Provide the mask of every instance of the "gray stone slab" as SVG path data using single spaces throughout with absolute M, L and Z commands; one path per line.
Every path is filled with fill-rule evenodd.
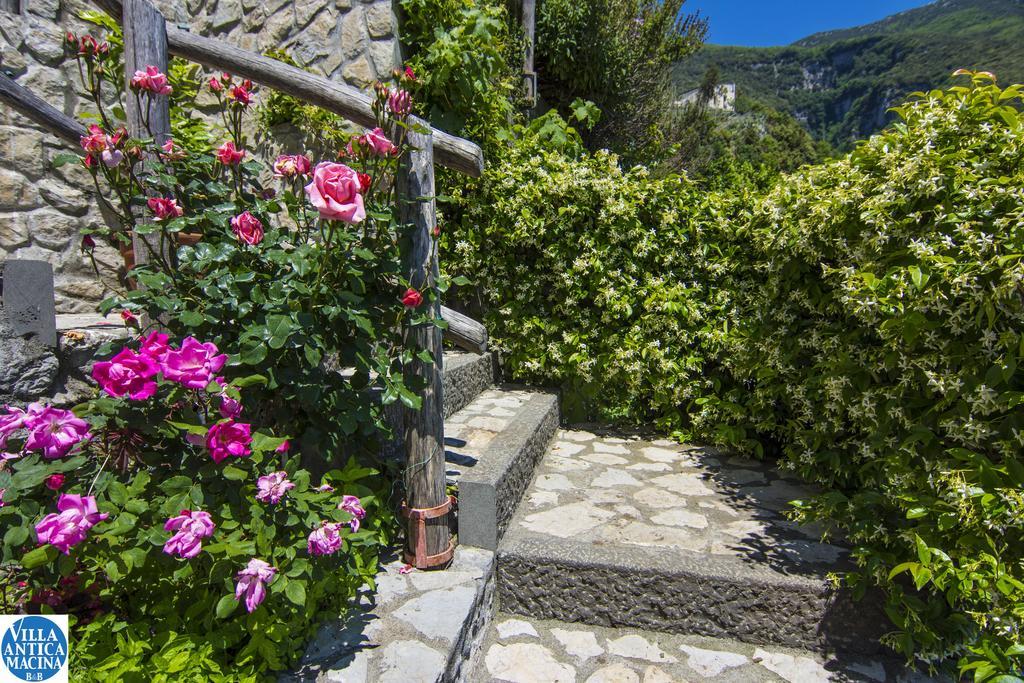
M 3 274 L 2 315 L 7 320 L 13 335 L 38 342 L 45 346 L 56 349 L 57 344 L 56 321 L 54 296 L 53 271 L 52 265 L 45 261 L 10 259 L 3 264 Z
M 443 410 L 445 418 L 450 417 L 465 407 L 482 392 L 494 383 L 494 357 L 492 353 L 480 354 L 455 351 L 445 352 L 443 381 L 444 387 L 444 403 Z
M 537 463 L 543 455 L 558 426 L 559 414 L 557 396 L 537 393 L 531 395 L 517 411 L 515 418 L 509 418 L 507 426 L 495 435 L 481 454 L 476 464 L 462 472 L 459 482 L 459 541 L 464 544 L 489 549 L 496 548 L 529 484 Z

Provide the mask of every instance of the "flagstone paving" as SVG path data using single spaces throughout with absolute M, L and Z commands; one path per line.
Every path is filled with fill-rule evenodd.
M 783 570 L 798 570 L 801 566 L 834 569 L 842 566 L 848 551 L 839 545 L 821 541 L 818 528 L 796 525 L 781 513 L 790 500 L 806 497 L 812 491 L 761 462 L 728 455 L 714 449 L 682 445 L 668 440 L 649 441 L 635 436 L 600 435 L 582 430 L 560 430 L 548 453 L 538 467 L 536 477 L 512 524 L 523 531 L 582 543 L 674 548 L 768 564 Z
M 789 683 L 824 683 L 865 682 L 924 683 L 932 679 L 919 673 L 905 671 L 897 660 L 884 661 L 862 658 L 837 659 L 793 649 L 760 646 L 723 639 L 649 632 L 630 629 L 616 629 L 500 615 L 493 623 L 478 664 L 470 678 L 473 683 L 504 681 L 511 683 L 753 683 L 785 681 Z

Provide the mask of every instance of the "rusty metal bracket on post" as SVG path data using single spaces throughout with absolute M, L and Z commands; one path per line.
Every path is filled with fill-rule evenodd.
M 448 547 L 440 553 L 432 555 L 427 555 L 426 544 L 426 527 L 425 520 L 437 518 L 447 515 L 455 504 L 455 497 L 449 495 L 446 501 L 440 505 L 430 508 L 409 508 L 404 501 L 401 505 L 400 512 L 405 519 L 415 522 L 407 527 L 410 535 L 403 553 L 403 561 L 419 569 L 429 569 L 442 567 L 452 560 L 454 552 L 454 542 L 449 540 Z M 408 547 L 414 548 L 414 552 L 410 554 Z

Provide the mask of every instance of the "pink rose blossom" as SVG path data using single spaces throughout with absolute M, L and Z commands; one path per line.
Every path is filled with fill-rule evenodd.
M 241 401 L 224 394 L 221 397 L 221 401 L 219 407 L 219 412 L 222 417 L 236 419 L 241 416 L 242 410 Z
M 314 168 L 312 181 L 304 187 L 310 202 L 319 212 L 322 219 L 339 220 L 352 224 L 358 223 L 365 219 L 366 215 L 357 172 L 345 165 L 331 162 L 322 162 Z
M 143 400 L 155 395 L 158 384 L 152 379 L 160 370 L 158 363 L 150 356 L 138 353 L 126 347 L 109 361 L 95 363 L 92 370 L 92 376 L 108 395 L 118 398 L 126 396 L 132 400 Z
M 362 506 L 359 498 L 351 495 L 344 495 L 341 503 L 339 503 L 338 508 L 347 512 L 353 516 L 349 523 L 351 529 L 353 533 L 357 532 L 360 527 L 360 521 L 366 517 L 366 511 Z
M 398 574 L 405 575 L 411 573 L 414 569 L 412 565 L 406 564 L 398 569 Z
M 283 471 L 278 471 L 270 474 L 259 477 L 257 481 L 258 493 L 257 491 L 256 499 L 262 502 L 276 504 L 286 495 L 287 491 L 291 489 L 295 486 L 287 477 L 287 472 Z
M 216 153 L 216 157 L 219 162 L 225 166 L 230 166 L 239 164 L 246 155 L 245 150 L 240 150 L 236 148 L 233 141 L 228 141 L 219 147 Z
M 329 493 L 335 491 L 334 487 L 327 483 L 322 483 L 316 490 L 319 492 Z
M 24 447 L 28 450 L 40 450 L 44 458 L 54 459 L 63 457 L 77 444 L 91 437 L 88 423 L 75 416 L 72 411 L 60 409 L 38 403 L 28 405 L 25 426 L 31 431 Z
M 309 534 L 307 542 L 307 549 L 310 555 L 329 555 L 338 551 L 342 545 L 342 538 L 340 533 L 341 523 L 323 522 L 321 526 L 315 529 Z
M 210 426 L 206 438 L 206 445 L 214 462 L 218 463 L 230 456 L 237 457 L 245 457 L 251 454 L 251 424 L 237 423 L 232 419 L 228 419 Z
M 204 511 L 193 511 L 185 509 L 180 511 L 179 515 L 167 520 L 164 526 L 164 530 L 177 532 L 163 545 L 163 552 L 188 559 L 196 556 L 202 550 L 202 539 L 211 536 L 215 529 L 215 525 L 210 515 Z
M 362 136 L 362 141 L 378 156 L 384 157 L 393 155 L 397 153 L 398 149 L 387 136 L 381 128 L 377 127 Z
M 208 85 L 211 91 L 219 93 L 223 90 L 223 86 L 220 80 L 216 77 L 211 77 L 208 82 Z
M 287 439 L 281 443 L 275 450 L 275 452 L 280 453 L 287 453 L 291 447 L 290 443 Z
M 311 164 L 308 158 L 304 155 L 280 155 L 274 163 L 273 168 L 275 176 L 280 177 L 291 177 L 310 174 Z
M 409 92 L 405 90 L 397 90 L 389 94 L 388 101 L 388 107 L 393 115 L 400 118 L 408 115 L 411 111 L 411 98 Z
M 174 161 L 185 159 L 187 155 L 186 151 L 172 139 L 168 138 L 161 147 L 162 153 L 161 155 L 163 159 Z
M 55 473 L 46 478 L 44 485 L 48 488 L 55 491 L 59 490 L 63 486 L 65 479 L 65 475 L 61 473 Z
M 244 107 L 249 105 L 252 100 L 252 95 L 251 91 L 252 85 L 251 81 L 246 80 L 240 85 L 234 85 L 229 88 L 228 95 L 228 99 L 232 100 Z
M 240 571 L 236 576 L 238 580 L 235 591 L 235 599 L 240 600 L 244 594 L 247 611 L 251 613 L 262 603 L 266 595 L 265 584 L 272 582 L 277 572 L 276 568 L 261 560 L 253 558 L 249 562 L 246 568 Z
M 147 205 L 158 220 L 165 220 L 179 217 L 183 215 L 183 211 L 174 198 L 151 197 L 147 201 Z
M 234 217 L 230 220 L 232 230 L 238 239 L 245 243 L 253 246 L 258 244 L 263 240 L 264 234 L 263 226 L 260 220 L 254 216 L 248 211 L 246 211 Z
M 136 71 L 129 83 L 133 89 L 145 91 L 158 95 L 168 95 L 172 93 L 172 88 L 168 83 L 167 75 L 159 71 L 156 66 L 148 65 L 144 71 Z
M 9 436 L 16 431 L 25 427 L 25 420 L 27 416 L 24 410 L 16 407 L 5 405 L 6 414 L 0 414 L 0 449 L 5 448 Z M 10 459 L 4 454 L 4 459 Z
M 108 513 L 99 513 L 94 497 L 71 494 L 60 494 L 57 505 L 58 513 L 52 513 L 45 516 L 35 527 L 39 543 L 53 545 L 66 555 L 71 547 L 85 540 L 88 530 L 108 517 Z
M 188 337 L 183 341 L 180 349 L 169 349 L 161 360 L 164 377 L 168 380 L 181 383 L 188 388 L 200 390 L 205 388 L 226 363 L 227 355 L 218 353 L 217 347 L 211 342 L 201 343 L 193 337 Z
M 158 331 L 154 330 L 141 340 L 139 353 L 149 357 L 159 362 L 162 361 L 169 348 L 167 335 Z
M 111 138 L 107 136 L 102 128 L 97 124 L 92 124 L 88 127 L 89 135 L 80 137 L 80 144 L 84 151 L 92 153 L 100 153 L 107 149 L 110 145 Z
M 4 507 L 6 503 L 3 499 L 6 492 L 6 488 L 0 488 L 0 507 Z

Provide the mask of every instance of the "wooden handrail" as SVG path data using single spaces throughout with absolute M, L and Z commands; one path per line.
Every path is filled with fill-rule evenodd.
M 376 120 L 371 108 L 371 98 L 354 87 L 316 75 L 274 59 L 236 47 L 215 39 L 207 38 L 168 24 L 166 28 L 168 49 L 171 54 L 196 62 L 213 69 L 226 71 L 251 80 L 325 109 L 363 126 L 375 126 Z M 481 147 L 470 141 L 433 128 L 433 142 L 436 162 L 473 177 L 479 177 L 483 171 L 484 161 Z M 122 21 L 122 3 L 118 0 L 94 0 L 96 4 L 118 21 Z M 413 122 L 423 124 L 421 120 L 413 118 Z

